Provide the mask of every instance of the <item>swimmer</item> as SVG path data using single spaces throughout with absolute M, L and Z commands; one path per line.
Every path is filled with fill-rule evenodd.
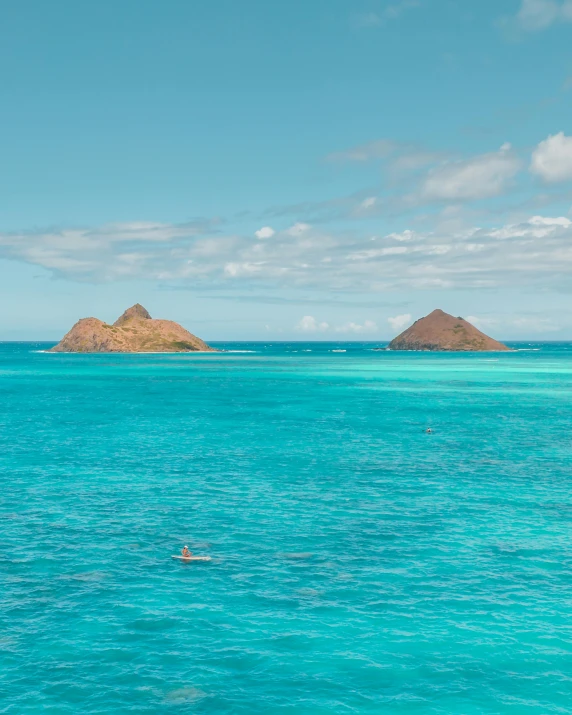
M 432 433 L 432 429 L 431 428 L 427 428 L 425 431 L 425 433 L 430 434 Z
M 188 558 L 192 556 L 192 552 L 189 551 L 188 546 L 185 545 L 182 550 L 182 555 L 184 558 Z

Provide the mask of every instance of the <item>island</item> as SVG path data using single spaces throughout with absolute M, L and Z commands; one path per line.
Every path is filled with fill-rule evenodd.
M 391 350 L 442 351 L 454 352 L 459 351 L 510 351 L 507 346 L 487 336 L 461 317 L 455 317 L 438 309 L 418 320 L 411 326 L 391 341 L 388 347 Z
M 112 326 L 94 317 L 80 319 L 55 347 L 51 348 L 51 352 L 88 353 L 181 353 L 202 351 L 211 352 L 216 351 L 199 338 L 192 334 L 177 323 L 169 320 L 152 319 L 147 310 L 139 303 L 126 310 Z

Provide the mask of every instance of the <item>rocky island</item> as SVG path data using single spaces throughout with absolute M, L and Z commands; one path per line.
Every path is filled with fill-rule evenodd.
M 175 353 L 179 352 L 214 351 L 210 346 L 175 322 L 167 320 L 153 319 L 143 306 L 136 304 L 124 312 L 112 326 L 96 318 L 86 318 L 79 320 L 56 346 L 50 352 L 94 353 L 103 352 L 137 353 L 150 352 Z
M 418 320 L 411 326 L 389 343 L 389 350 L 447 351 L 507 351 L 511 349 L 486 335 L 462 318 L 453 316 L 437 309 L 425 317 Z

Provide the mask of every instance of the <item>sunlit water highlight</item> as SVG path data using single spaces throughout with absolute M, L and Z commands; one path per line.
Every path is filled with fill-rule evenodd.
M 31 344 L 0 344 L 0 712 L 13 714 L 344 713 L 569 713 L 572 701 L 572 345 L 522 345 L 512 354 L 440 355 L 375 352 L 372 345 L 226 345 L 235 352 L 212 355 L 59 355 L 36 352 L 47 346 Z M 212 556 L 210 563 L 186 565 L 170 559 L 186 542 L 194 552 Z

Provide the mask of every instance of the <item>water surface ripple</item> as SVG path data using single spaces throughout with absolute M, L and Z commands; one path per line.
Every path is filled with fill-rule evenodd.
M 572 346 L 543 344 L 510 354 L 436 355 L 375 352 L 370 345 L 226 345 L 236 351 L 214 355 L 50 355 L 31 343 L 0 345 L 0 713 L 24 715 L 199 713 L 379 713 L 396 714 L 569 713 L 572 701 L 572 524 L 571 471 Z M 169 558 L 186 542 L 194 552 L 211 555 L 211 563 L 184 565 Z

